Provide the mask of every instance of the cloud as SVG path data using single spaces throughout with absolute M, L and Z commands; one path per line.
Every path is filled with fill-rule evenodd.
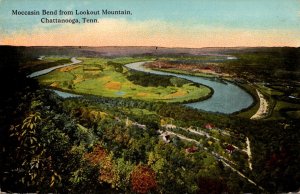
M 154 46 L 177 47 L 196 47 L 241 46 L 299 46 L 300 43 L 298 39 L 299 31 L 278 30 L 257 30 L 235 29 L 228 29 L 224 27 L 216 28 L 205 26 L 195 26 L 191 25 L 166 22 L 156 20 L 140 21 L 128 21 L 124 19 L 99 19 L 99 23 L 91 24 L 65 24 L 55 28 L 46 28 L 42 27 L 47 24 L 37 26 L 29 32 L 22 31 L 3 36 L 0 44 L 35 46 L 77 46 L 81 45 L 86 46 Z

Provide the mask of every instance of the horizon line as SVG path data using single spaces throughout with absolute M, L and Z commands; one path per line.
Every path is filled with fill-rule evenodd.
M 92 48 L 109 47 L 152 47 L 161 48 L 180 49 L 193 49 L 218 48 L 300 48 L 300 44 L 299 46 L 221 46 L 203 47 L 175 47 L 169 46 L 171 47 L 165 46 L 141 46 L 143 45 L 137 46 L 133 46 L 129 45 L 125 46 L 112 45 L 98 46 L 77 45 L 59 45 L 61 46 L 55 45 L 4 45 L 0 44 L 0 47 L 4 46 L 19 47 L 88 47 Z

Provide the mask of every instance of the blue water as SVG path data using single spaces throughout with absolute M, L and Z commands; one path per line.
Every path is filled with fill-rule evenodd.
M 54 92 L 59 96 L 63 98 L 77 97 L 81 97 L 81 95 L 69 93 L 68 92 L 64 92 L 56 90 L 50 90 Z
M 52 67 L 42 70 L 34 72 L 28 75 L 27 77 L 32 78 L 37 77 L 43 75 L 44 75 L 53 71 L 60 68 L 69 66 L 82 62 L 78 60 L 74 57 L 70 59 L 72 60 L 71 61 L 72 63 L 65 64 Z M 45 57 L 42 56 L 38 58 L 40 59 L 38 60 L 41 60 Z
M 119 91 L 115 93 L 118 95 L 122 96 L 126 93 L 124 91 Z
M 158 71 L 149 69 L 144 67 L 143 64 L 146 62 L 138 62 L 134 63 L 128 64 L 126 66 L 127 68 L 135 70 L 160 75 L 168 75 L 177 77 L 189 80 L 193 82 L 205 85 L 210 87 L 215 91 L 211 98 L 203 101 L 191 103 L 186 104 L 186 106 L 206 111 L 213 112 L 217 112 L 226 114 L 230 114 L 241 110 L 247 108 L 252 105 L 253 99 L 251 95 L 241 88 L 231 82 L 223 81 L 222 82 L 195 76 L 185 75 L 178 74 Z
M 241 110 L 249 107 L 253 103 L 253 99 L 251 95 L 241 88 L 234 84 L 230 82 L 222 81 L 222 82 L 215 80 L 194 76 L 177 74 L 173 73 L 164 72 L 148 69 L 143 66 L 144 62 L 138 62 L 134 63 L 128 64 L 125 66 L 130 69 L 160 75 L 168 75 L 177 77 L 189 80 L 193 82 L 205 85 L 210 87 L 215 91 L 211 98 L 207 99 L 207 100 L 191 103 L 186 104 L 186 106 L 206 111 L 213 112 L 217 112 L 226 114 L 230 114 Z M 72 63 L 58 66 L 35 72 L 27 76 L 30 77 L 35 77 L 46 74 L 56 69 L 67 66 L 75 64 L 81 62 L 72 57 Z M 57 90 L 53 90 L 55 93 L 64 98 L 75 97 L 80 97 L 81 95 L 74 94 L 67 92 L 62 92 Z M 122 91 L 118 91 L 117 94 L 121 96 L 126 93 Z

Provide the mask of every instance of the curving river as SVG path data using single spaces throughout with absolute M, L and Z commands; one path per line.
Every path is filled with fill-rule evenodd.
M 137 63 L 132 63 L 125 65 L 127 68 L 132 69 L 138 71 L 149 73 L 160 75 L 167 75 L 174 76 L 192 81 L 193 82 L 205 85 L 210 87 L 215 91 L 211 98 L 203 101 L 191 103 L 186 104 L 186 106 L 210 112 L 217 112 L 226 114 L 230 114 L 241 110 L 247 108 L 252 105 L 253 99 L 251 95 L 241 88 L 231 82 L 223 81 L 222 82 L 195 76 L 185 75 L 159 71 L 146 68 L 142 65 L 147 62 L 135 62 Z
M 47 74 L 48 73 L 55 70 L 60 68 L 65 67 L 76 64 L 83 62 L 79 60 L 78 60 L 74 57 L 72 57 L 71 60 L 72 63 L 69 63 L 65 64 L 52 67 L 38 71 L 34 72 L 27 76 L 27 77 L 32 78 Z M 42 56 L 37 59 L 39 60 L 43 60 L 44 56 Z
M 253 101 L 253 97 L 241 88 L 234 84 L 229 82 L 223 81 L 222 82 L 195 76 L 178 74 L 158 71 L 149 69 L 142 66 L 147 62 L 136 62 L 125 65 L 127 68 L 138 71 L 160 75 L 167 75 L 174 76 L 192 81 L 193 82 L 197 83 L 211 87 L 215 91 L 211 98 L 207 99 L 207 100 L 191 103 L 186 104 L 186 106 L 210 112 L 215 112 L 227 114 L 230 114 L 241 110 L 247 108 L 252 105 Z M 56 69 L 76 64 L 82 62 L 73 57 L 72 60 L 71 58 L 72 63 L 56 66 L 32 73 L 28 77 L 32 78 L 40 76 L 48 73 Z M 69 92 L 64 92 L 53 90 L 55 93 L 64 98 L 73 97 L 78 97 L 82 95 L 73 94 Z

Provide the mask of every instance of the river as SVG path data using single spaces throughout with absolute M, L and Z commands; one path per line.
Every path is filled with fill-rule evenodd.
M 211 87 L 214 91 L 214 93 L 209 99 L 202 101 L 190 103 L 184 105 L 194 108 L 210 112 L 214 112 L 218 113 L 229 114 L 245 109 L 252 105 L 253 99 L 251 95 L 244 90 L 238 86 L 230 82 L 214 80 L 196 76 L 178 74 L 153 70 L 146 68 L 142 65 L 147 62 L 136 62 L 125 65 L 127 68 L 138 71 L 160 75 L 168 75 L 177 77 L 189 80 L 193 82 L 197 83 Z M 56 69 L 76 64 L 82 62 L 73 57 L 74 58 L 71 59 L 72 63 L 56 66 L 39 71 L 35 72 L 27 76 L 32 78 L 40 76 L 48 73 Z M 82 95 L 73 94 L 69 92 L 64 92 L 53 90 L 55 93 L 64 98 L 73 97 L 78 97 Z
M 76 64 L 83 62 L 79 60 L 78 60 L 74 57 L 72 57 L 71 60 L 72 63 L 65 64 L 52 67 L 42 70 L 34 72 L 27 76 L 27 77 L 32 78 L 47 74 L 48 73 L 55 70 L 56 69 L 60 68 L 65 67 Z M 42 56 L 37 59 L 42 60 L 43 60 L 44 56 Z
M 187 106 L 198 109 L 210 112 L 215 112 L 227 114 L 230 114 L 241 110 L 247 108 L 252 105 L 253 99 L 251 95 L 244 90 L 238 86 L 230 82 L 226 81 L 219 81 L 205 78 L 196 76 L 178 74 L 166 72 L 163 72 L 146 68 L 142 65 L 146 62 L 138 62 L 125 65 L 127 68 L 132 69 L 138 71 L 149 73 L 160 75 L 167 75 L 174 76 L 192 81 L 193 82 L 197 83 L 211 87 L 214 91 L 212 97 L 206 100 L 192 103 L 184 104 Z

